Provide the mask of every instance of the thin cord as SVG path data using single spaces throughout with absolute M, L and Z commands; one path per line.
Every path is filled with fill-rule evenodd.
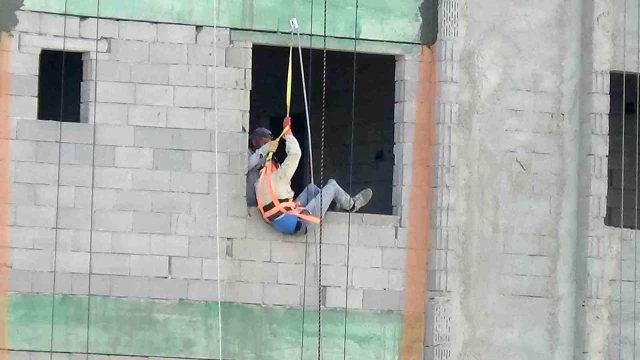
M 622 119 L 622 164 L 621 168 L 622 172 L 621 181 L 621 205 L 620 212 L 621 216 L 620 221 L 620 249 L 619 260 L 620 282 L 619 291 L 620 301 L 619 308 L 620 312 L 619 317 L 619 360 L 621 360 L 622 334 L 622 253 L 622 245 L 624 237 L 623 228 L 624 230 L 624 188 L 625 166 L 624 160 L 625 156 L 625 136 L 626 106 L 626 56 L 623 56 L 623 72 Z M 627 35 L 625 29 L 623 37 L 623 54 L 626 54 L 626 41 Z M 627 14 L 627 0 L 624 0 L 624 21 L 626 24 Z
M 353 174 L 354 152 L 355 125 L 356 97 L 357 60 L 357 46 L 358 6 L 358 0 L 355 0 L 354 42 L 353 59 L 352 111 L 351 122 L 350 156 L 349 179 L 349 194 L 353 194 Z M 345 282 L 344 323 L 343 354 L 343 359 L 346 360 L 347 334 L 348 301 L 349 279 L 350 253 L 351 223 L 351 218 L 352 212 L 348 211 L 348 228 L 346 254 L 346 269 L 347 269 Z
M 215 176 L 216 216 L 216 245 L 217 267 L 217 272 L 218 276 L 217 283 L 218 311 L 218 323 L 219 359 L 222 359 L 222 318 L 220 273 L 220 249 L 219 226 L 219 169 L 218 146 L 218 114 L 217 103 L 218 99 L 217 94 L 217 72 L 217 55 L 218 51 L 217 42 L 217 27 L 219 8 L 218 0 L 214 0 L 214 103 L 214 107 L 215 151 Z
M 321 186 L 320 201 L 320 209 L 323 209 L 323 193 L 322 189 L 324 186 L 324 160 L 325 138 L 326 103 L 326 80 L 327 58 L 327 48 L 326 44 L 327 34 L 327 1 L 325 0 L 324 3 L 324 10 L 323 49 L 323 75 L 322 98 L 322 110 L 321 133 L 321 178 L 320 182 Z M 318 282 L 318 360 L 321 356 L 322 330 L 321 316 L 322 296 L 322 230 L 323 220 L 321 216 L 319 227 L 318 256 L 318 267 L 319 271 Z
M 58 222 L 58 217 L 60 198 L 61 146 L 62 125 L 64 113 L 64 90 L 65 82 L 66 38 L 67 8 L 67 4 L 68 0 L 65 0 L 64 5 L 63 36 L 62 56 L 61 69 L 60 104 L 58 124 L 58 164 L 57 173 L 56 196 L 56 200 L 54 226 L 54 247 L 52 295 L 51 320 L 50 349 L 50 360 L 52 359 L 53 355 L 54 331 L 54 323 L 56 296 L 56 280 L 57 258 Z
M 96 23 L 96 45 L 95 49 L 96 57 L 94 73 L 93 79 L 94 83 L 94 95 L 93 120 L 92 143 L 92 154 L 91 181 L 92 185 L 90 195 L 90 212 L 91 216 L 89 236 L 89 265 L 88 286 L 87 321 L 86 352 L 89 353 L 90 329 L 91 299 L 92 260 L 93 229 L 94 217 L 94 200 L 95 178 L 95 163 L 96 131 L 97 98 L 98 70 L 98 65 L 99 61 L 98 57 L 99 41 L 100 7 L 100 0 L 97 0 Z
M 640 105 L 640 2 L 638 5 L 638 25 L 637 32 L 638 38 L 637 43 L 638 47 L 637 58 L 638 68 L 636 80 L 636 105 L 635 109 L 636 115 L 636 146 L 635 153 L 636 157 L 635 162 L 636 167 L 635 178 L 635 196 L 634 229 L 637 231 L 634 231 L 634 290 L 633 313 L 633 359 L 635 360 L 636 356 L 635 350 L 636 348 L 636 325 L 637 291 L 637 243 L 638 217 L 639 173 L 639 161 L 640 143 L 639 132 L 640 114 L 637 107 Z

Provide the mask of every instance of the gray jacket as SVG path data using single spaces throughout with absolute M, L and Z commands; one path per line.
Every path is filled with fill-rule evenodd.
M 259 178 L 259 169 L 265 164 L 266 156 L 268 149 L 268 143 L 262 147 L 254 152 L 250 148 L 248 151 L 248 164 L 247 175 L 246 190 L 247 206 L 257 206 L 257 202 L 256 195 L 255 185 Z

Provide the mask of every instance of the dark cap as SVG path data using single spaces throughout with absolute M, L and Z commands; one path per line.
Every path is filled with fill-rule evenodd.
M 254 129 L 250 136 L 250 138 L 268 138 L 272 139 L 273 137 L 271 131 L 265 128 L 259 127 L 261 128 L 258 128 Z

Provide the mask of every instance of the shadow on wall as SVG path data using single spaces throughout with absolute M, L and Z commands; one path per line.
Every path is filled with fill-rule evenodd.
M 392 211 L 392 199 L 394 158 L 393 149 L 394 143 L 395 57 L 387 55 L 357 54 L 355 85 L 355 104 L 352 194 L 370 186 L 376 194 L 366 209 L 367 213 L 390 215 Z M 333 178 L 348 191 L 350 182 L 351 160 L 351 129 L 354 81 L 353 67 L 354 53 L 327 51 L 324 165 L 324 181 Z M 254 46 L 250 119 L 251 129 L 261 126 L 269 126 L 274 133 L 281 131 L 278 119 L 282 119 L 286 113 L 285 96 L 289 49 L 285 47 Z M 309 98 L 315 182 L 320 184 L 320 172 L 322 133 L 323 52 L 319 50 L 303 50 Z M 303 159 L 300 164 L 298 177 L 291 183 L 298 194 L 310 180 L 303 91 L 298 60 L 294 62 L 294 78 L 292 92 L 293 129 L 303 147 Z M 295 61 L 299 54 L 294 50 Z M 284 154 L 280 154 L 280 159 L 284 158 Z
M 18 19 L 16 13 L 23 5 L 23 0 L 3 0 L 2 11 L 0 11 L 0 32 L 6 32 L 8 33 L 18 25 Z

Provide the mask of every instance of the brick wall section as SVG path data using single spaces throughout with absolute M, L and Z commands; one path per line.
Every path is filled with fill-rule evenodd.
M 59 18 L 51 15 L 21 12 L 22 22 L 15 34 L 13 74 L 16 93 L 12 98 L 10 240 L 10 292 L 49 293 L 201 301 L 217 300 L 217 280 L 223 281 L 222 300 L 271 305 L 302 306 L 304 262 L 308 259 L 307 306 L 317 303 L 315 247 L 311 244 L 306 254 L 304 238 L 285 238 L 269 228 L 255 211 L 246 211 L 245 176 L 249 100 L 251 44 L 230 42 L 228 29 L 196 31 L 196 27 L 100 20 L 99 51 L 95 53 L 96 19 L 69 18 L 66 45 L 85 52 L 81 124 L 36 121 L 38 54 L 41 48 L 63 49 L 59 30 L 48 31 Z M 323 237 L 322 285 L 324 306 L 343 308 L 347 271 L 350 309 L 399 310 L 402 305 L 405 232 L 400 226 L 399 217 L 356 214 L 351 217 L 351 266 L 346 268 L 346 243 L 349 226 L 346 214 L 328 214 Z M 215 175 L 214 89 L 216 72 L 219 111 L 218 158 L 218 184 Z M 218 275 L 215 248 L 217 229 L 220 235 L 221 271 Z M 215 191 L 219 190 L 220 202 L 216 210 Z M 218 36 L 219 49 L 212 46 L 213 37 Z M 216 214 L 221 228 L 216 229 Z

